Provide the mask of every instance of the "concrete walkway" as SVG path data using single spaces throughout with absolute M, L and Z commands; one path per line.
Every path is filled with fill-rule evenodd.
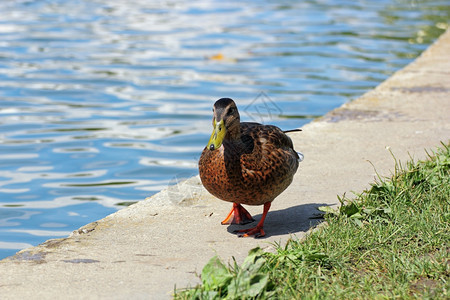
M 450 30 L 415 61 L 373 90 L 356 100 L 303 127 L 303 132 L 291 134 L 296 148 L 305 154 L 305 160 L 301 164 L 292 185 L 274 201 L 265 224 L 267 237 L 263 239 L 239 238 L 230 232 L 233 228 L 219 225 L 232 205 L 215 199 L 202 189 L 197 177 L 186 182 L 75 231 L 70 237 L 48 241 L 42 245 L 24 250 L 0 262 L 0 299 L 7 299 L 163 299 L 170 298 L 175 285 L 179 288 L 200 282 L 196 275 L 213 255 L 218 254 L 227 262 L 234 256 L 240 262 L 250 249 L 259 245 L 270 250 L 272 242 L 284 242 L 292 236 L 300 238 L 318 221 L 314 218 L 317 206 L 338 204 L 336 195 L 361 191 L 369 186 L 376 174 L 389 175 L 395 163 L 387 147 L 402 161 L 406 161 L 409 155 L 417 159 L 425 158 L 425 149 L 435 149 L 441 142 L 450 140 Z M 249 207 L 257 220 L 261 217 L 262 207 Z

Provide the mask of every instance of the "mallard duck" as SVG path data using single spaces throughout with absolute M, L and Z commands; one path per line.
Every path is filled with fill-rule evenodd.
M 265 235 L 263 228 L 264 222 L 272 201 L 290 185 L 298 167 L 300 159 L 299 154 L 294 150 L 292 141 L 282 130 L 275 126 L 249 122 L 240 122 L 240 116 L 235 102 L 228 98 L 221 98 L 215 102 L 213 109 L 213 132 L 207 145 L 204 149 L 199 160 L 199 174 L 204 187 L 213 195 L 222 200 L 234 203 L 227 217 L 220 223 L 225 224 L 246 224 L 254 221 L 251 215 L 242 205 L 264 205 L 262 218 L 254 228 L 239 230 L 239 236 L 250 236 L 261 237 Z

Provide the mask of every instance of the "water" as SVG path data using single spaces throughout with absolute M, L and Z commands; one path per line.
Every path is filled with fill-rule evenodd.
M 11 255 L 20 249 L 49 239 L 68 235 L 72 230 L 156 193 L 177 178 L 197 174 L 197 158 L 209 138 L 212 102 L 221 97 L 233 97 L 240 107 L 243 119 L 275 124 L 286 129 L 297 128 L 367 91 L 412 60 L 446 28 L 450 9 L 447 1 L 237 1 L 149 1 L 63 0 L 33 1 L 0 1 L 0 177 L 0 258 Z

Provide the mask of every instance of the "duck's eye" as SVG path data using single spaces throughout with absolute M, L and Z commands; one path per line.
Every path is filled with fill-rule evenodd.
M 233 115 L 235 112 L 235 108 L 233 107 L 229 109 L 227 115 Z

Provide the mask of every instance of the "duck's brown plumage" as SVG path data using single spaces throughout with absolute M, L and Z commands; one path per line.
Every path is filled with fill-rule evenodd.
M 298 155 L 293 149 L 292 140 L 278 128 L 274 126 L 251 123 L 240 123 L 241 141 L 230 141 L 224 140 L 221 148 L 212 151 L 205 148 L 201 156 L 199 165 L 200 177 L 205 188 L 212 194 L 218 198 L 230 202 L 251 205 L 261 205 L 272 200 L 289 186 L 298 167 Z
M 234 207 L 247 211 L 238 204 L 257 205 L 267 204 L 270 208 L 270 202 L 289 186 L 298 167 L 299 155 L 294 151 L 292 141 L 282 130 L 275 126 L 241 122 L 237 108 L 233 100 L 226 98 L 222 98 L 215 103 L 214 108 L 213 126 L 217 127 L 208 144 L 203 151 L 199 161 L 199 171 L 201 180 L 205 188 L 216 197 L 225 201 L 236 203 Z M 220 145 L 212 143 L 213 137 L 217 137 L 219 129 L 226 131 Z M 264 236 L 261 223 L 261 231 Z

